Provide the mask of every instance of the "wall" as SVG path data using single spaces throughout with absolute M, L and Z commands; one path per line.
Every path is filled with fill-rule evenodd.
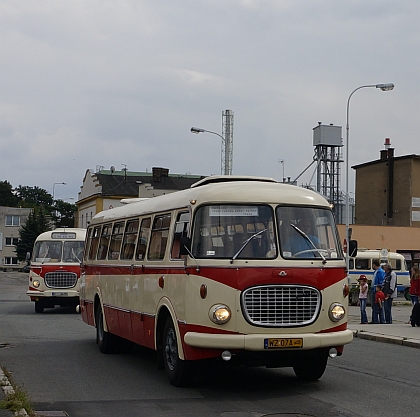
M 351 238 L 358 241 L 358 247 L 370 249 L 380 249 L 385 248 L 393 252 L 402 251 L 420 251 L 420 228 L 404 227 L 382 226 L 369 226 L 353 224 L 354 225 L 350 225 L 352 232 Z M 337 225 L 342 244 L 345 236 L 345 225 Z

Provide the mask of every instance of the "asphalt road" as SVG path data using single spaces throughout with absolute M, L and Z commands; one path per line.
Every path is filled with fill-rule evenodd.
M 416 404 L 420 391 L 419 349 L 356 339 L 346 347 L 342 357 L 331 360 L 322 379 L 314 383 L 304 383 L 298 380 L 291 369 L 239 368 L 202 368 L 191 388 L 176 388 L 170 385 L 164 372 L 156 370 L 156 354 L 152 351 L 140 348 L 124 354 L 106 355 L 100 353 L 95 343 L 95 329 L 82 322 L 81 317 L 68 308 L 47 309 L 43 314 L 35 314 L 33 304 L 26 297 L 26 274 L 0 274 L 0 364 L 12 373 L 14 379 L 28 394 L 36 410 L 65 411 L 70 417 L 121 416 L 213 416 L 229 417 L 290 416 L 354 416 L 387 417 L 418 415 Z

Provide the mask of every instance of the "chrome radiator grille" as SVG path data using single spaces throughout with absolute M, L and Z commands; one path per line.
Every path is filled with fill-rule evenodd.
M 260 286 L 247 289 L 242 294 L 242 306 L 245 317 L 251 324 L 260 326 L 281 327 L 287 327 L 307 325 L 315 321 L 319 311 L 321 303 L 321 299 L 319 291 L 312 287 L 300 286 L 275 285 L 271 286 Z
M 46 286 L 54 288 L 70 288 L 75 286 L 77 282 L 77 274 L 70 272 L 63 272 L 57 271 L 59 272 L 52 272 L 46 273 L 44 278 Z

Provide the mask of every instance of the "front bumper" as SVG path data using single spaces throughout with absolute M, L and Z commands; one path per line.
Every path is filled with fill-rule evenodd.
M 302 347 L 298 349 L 307 350 L 321 348 L 340 346 L 350 343 L 353 339 L 353 332 L 347 329 L 342 331 L 325 333 L 309 334 L 269 334 L 229 335 L 188 332 L 184 335 L 184 340 L 187 345 L 198 348 L 230 349 L 234 349 L 254 351 L 267 351 L 264 348 L 264 339 L 295 339 L 299 338 L 303 339 Z
M 77 291 L 73 289 L 53 289 L 49 290 L 41 291 L 29 290 L 25 293 L 32 298 L 31 299 L 34 297 L 42 298 L 63 297 L 67 298 L 70 297 L 79 297 L 79 291 Z

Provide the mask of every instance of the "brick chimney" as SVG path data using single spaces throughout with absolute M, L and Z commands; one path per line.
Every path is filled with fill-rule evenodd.
M 167 177 L 168 177 L 169 173 L 169 169 L 165 168 L 157 167 L 152 167 L 153 181 L 156 182 L 162 182 L 162 178 Z
M 380 150 L 380 160 L 386 160 L 394 157 L 394 148 L 391 148 L 391 142 L 390 138 L 385 138 L 384 149 L 382 150 Z

